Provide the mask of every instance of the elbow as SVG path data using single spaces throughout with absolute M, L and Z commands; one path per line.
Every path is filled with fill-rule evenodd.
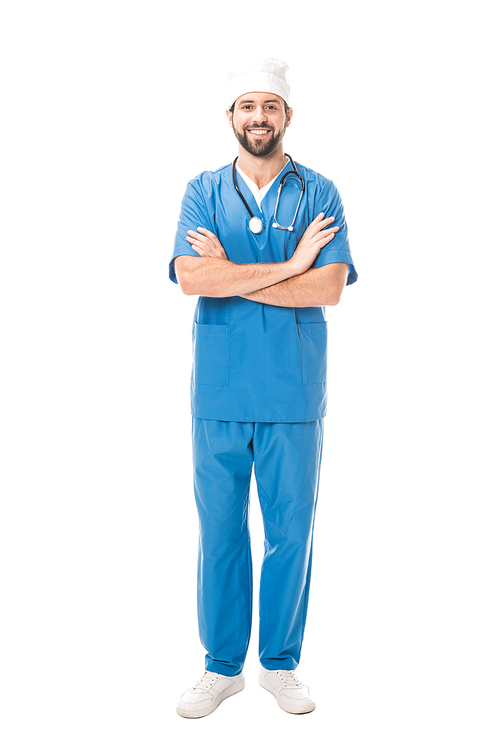
M 193 290 L 192 283 L 190 276 L 191 274 L 183 272 L 183 273 L 177 275 L 177 279 L 182 292 L 186 295 L 192 296 L 197 293 Z
M 175 275 L 182 292 L 186 295 L 194 295 L 199 292 L 194 287 L 194 283 L 196 279 L 196 274 L 192 265 L 193 258 L 184 256 L 180 256 L 175 259 Z
M 341 298 L 345 285 L 343 284 L 334 284 L 329 287 L 328 291 L 328 295 L 329 301 L 326 303 L 330 306 L 336 306 L 340 302 Z
M 328 301 L 326 302 L 330 306 L 335 306 L 340 302 L 341 296 L 346 284 L 347 277 L 349 266 L 343 263 L 333 263 L 328 266 L 328 275 L 325 284 L 325 290 Z
M 337 292 L 333 291 L 328 295 L 328 301 L 326 302 L 327 306 L 336 306 L 340 301 L 341 296 L 341 292 Z

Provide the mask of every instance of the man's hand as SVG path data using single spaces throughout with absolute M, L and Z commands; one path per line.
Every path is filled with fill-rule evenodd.
M 228 259 L 225 251 L 216 235 L 203 227 L 198 227 L 197 232 L 189 230 L 186 239 L 191 245 L 194 250 L 201 256 L 215 257 L 221 259 Z
M 308 270 L 323 247 L 334 238 L 335 233 L 339 231 L 339 227 L 325 228 L 335 220 L 335 217 L 323 218 L 325 213 L 320 213 L 311 223 L 304 233 L 290 261 L 294 268 L 297 274 L 301 274 Z

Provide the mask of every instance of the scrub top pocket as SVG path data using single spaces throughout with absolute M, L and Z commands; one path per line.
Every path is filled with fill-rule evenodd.
M 327 322 L 314 322 L 312 323 L 301 323 L 297 324 L 301 349 L 302 369 L 302 380 L 303 384 L 319 384 L 326 383 L 327 377 Z
M 193 334 L 193 380 L 198 384 L 225 386 L 229 385 L 230 337 L 230 325 L 224 324 L 201 324 L 195 322 Z

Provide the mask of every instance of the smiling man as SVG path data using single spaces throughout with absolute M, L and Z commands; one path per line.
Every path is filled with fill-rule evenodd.
M 254 112 L 256 106 L 261 105 L 264 114 L 260 128 L 252 127 L 253 121 L 241 131 L 236 129 L 234 119 L 234 103 L 229 111 L 232 116 L 230 120 L 235 136 L 244 150 L 254 156 L 265 157 L 272 153 L 282 141 L 287 127 L 291 120 L 291 110 L 281 97 L 270 99 L 268 94 L 261 94 L 252 98 L 243 97 L 238 101 L 237 116 L 240 112 L 248 114 Z M 286 120 L 281 131 L 279 127 L 283 120 L 283 113 L 285 114 Z M 279 126 L 276 133 L 275 126 Z
M 193 323 L 193 358 L 191 397 L 194 490 L 200 525 L 198 568 L 198 621 L 201 642 L 206 650 L 205 671 L 200 680 L 183 694 L 176 711 L 185 718 L 208 716 L 226 698 L 244 689 L 243 669 L 250 638 L 252 618 L 252 568 L 248 518 L 250 479 L 254 470 L 265 530 L 265 548 L 260 581 L 259 622 L 259 684 L 275 696 L 281 709 L 291 713 L 306 713 L 316 709 L 308 687 L 301 683 L 295 672 L 300 660 L 309 596 L 314 518 L 317 501 L 327 396 L 327 326 L 324 307 L 337 305 L 344 287 L 358 279 L 351 257 L 342 202 L 334 183 L 284 154 L 283 139 L 292 119 L 287 64 L 274 58 L 230 75 L 227 116 L 239 145 L 235 162 L 214 172 L 203 172 L 189 183 L 182 204 L 169 277 L 187 294 L 199 296 Z

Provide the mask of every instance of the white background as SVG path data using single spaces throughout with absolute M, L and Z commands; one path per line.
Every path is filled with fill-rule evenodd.
M 368 1 L 287 3 L 31 2 L 3 2 L 0 21 L 1 105 L 1 473 L 2 477 L 0 665 L 3 747 L 214 747 L 231 740 L 246 748 L 261 744 L 350 748 L 499 747 L 499 675 L 498 339 L 498 44 L 493 3 Z M 243 54 L 282 56 L 290 65 L 295 115 L 284 144 L 295 159 L 333 178 L 343 198 L 359 280 L 328 313 L 330 391 L 308 624 L 299 673 L 312 687 L 319 708 L 307 717 L 288 716 L 257 683 L 257 641 L 250 642 L 246 690 L 202 721 L 185 721 L 174 713 L 178 698 L 204 671 L 196 621 L 197 520 L 192 493 L 189 394 L 192 317 L 196 300 L 168 281 L 167 268 L 185 183 L 199 172 L 230 163 L 237 147 L 225 117 L 225 80 L 233 61 Z M 252 521 L 257 582 L 262 549 L 261 521 L 254 490 Z

